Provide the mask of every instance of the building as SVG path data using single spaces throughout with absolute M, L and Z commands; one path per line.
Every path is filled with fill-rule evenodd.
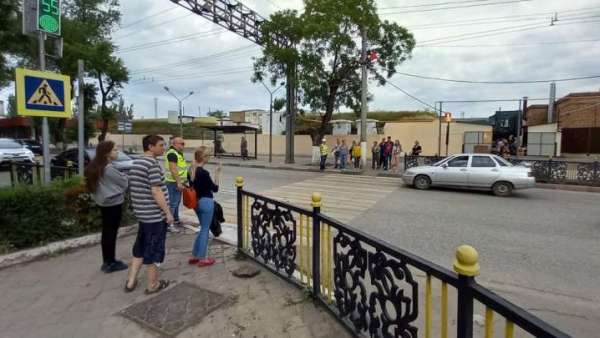
M 494 115 L 489 118 L 489 124 L 493 126 L 493 140 L 504 138 L 508 139 L 510 135 L 516 136 L 519 135 L 519 130 L 520 126 L 519 121 L 521 115 L 521 111 L 518 110 L 514 111 L 496 111 Z
M 256 127 L 261 127 L 263 122 L 263 116 L 269 114 L 265 110 L 257 109 L 252 109 L 248 110 L 232 111 L 229 114 L 230 119 L 235 123 L 240 124 L 249 124 Z
M 338 119 L 336 120 L 332 120 L 329 122 L 332 126 L 332 135 L 338 135 L 340 136 L 347 135 L 351 134 L 352 121 L 343 119 Z
M 545 151 L 540 151 L 538 155 L 551 156 L 562 156 L 577 155 L 600 154 L 600 91 L 594 92 L 571 93 L 556 101 L 552 112 L 548 112 L 548 105 L 534 105 L 528 106 L 525 115 L 527 130 L 527 141 L 528 155 L 537 155 L 539 150 L 545 149 Z
M 369 135 L 377 135 L 377 124 L 378 120 L 372 119 L 366 119 L 366 134 Z M 361 119 L 357 119 L 355 122 L 356 124 L 357 134 L 359 134 L 360 136 L 361 124 Z
M 4 101 L 0 100 L 0 118 L 6 117 L 5 116 L 5 110 Z

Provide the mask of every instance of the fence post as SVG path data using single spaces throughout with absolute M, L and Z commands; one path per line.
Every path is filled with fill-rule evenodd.
M 10 173 L 11 185 L 13 188 L 16 184 L 16 165 L 14 161 L 11 161 L 10 164 Z
M 312 266 L 313 288 L 313 297 L 317 299 L 320 295 L 320 236 L 320 219 L 319 217 L 321 205 L 321 194 L 317 192 L 313 192 L 312 197 L 312 203 L 313 211 L 312 216 L 313 222 L 312 227 L 313 225 L 312 241 L 313 239 L 312 256 Z
M 237 244 L 238 252 L 241 252 L 243 248 L 243 203 L 242 194 L 244 182 L 244 178 L 240 176 L 235 178 L 235 183 L 237 190 Z
M 593 165 L 593 174 L 592 179 L 593 183 L 591 184 L 595 183 L 600 184 L 600 162 L 596 161 L 595 161 Z
M 551 157 L 547 163 L 547 181 L 548 183 L 552 183 L 552 161 Z
M 475 282 L 474 277 L 479 274 L 478 252 L 473 247 L 466 245 L 462 245 L 456 249 L 455 259 L 453 266 L 455 271 L 459 276 L 459 281 L 457 289 L 458 293 L 457 326 L 457 337 L 466 338 L 473 338 L 473 296 L 471 287 Z
M 37 181 L 36 181 L 38 185 L 42 185 L 43 180 L 41 176 L 41 170 L 40 165 L 36 160 L 35 167 L 36 169 L 36 173 Z

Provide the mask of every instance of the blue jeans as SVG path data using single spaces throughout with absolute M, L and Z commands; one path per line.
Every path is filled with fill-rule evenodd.
M 341 156 L 340 154 L 340 166 L 339 164 L 340 169 L 345 169 L 347 161 L 347 156 L 346 154 L 342 154 Z
M 177 185 L 178 184 L 169 182 L 167 183 L 166 184 L 167 188 L 169 197 L 169 207 L 172 214 L 175 222 L 179 222 L 179 213 L 178 215 L 179 206 L 181 202 L 181 191 L 178 190 Z
M 323 171 L 325 169 L 326 165 L 327 155 L 321 155 L 320 160 L 320 170 Z
M 206 258 L 207 250 L 208 246 L 209 232 L 210 227 L 212 222 L 214 209 L 214 199 L 206 197 L 201 197 L 198 201 L 195 211 L 198 217 L 200 224 L 200 231 L 197 235 L 193 248 L 192 255 L 198 258 Z

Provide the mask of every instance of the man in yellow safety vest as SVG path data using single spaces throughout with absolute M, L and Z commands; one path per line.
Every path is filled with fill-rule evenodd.
M 181 226 L 178 212 L 181 201 L 182 191 L 184 187 L 184 183 L 187 180 L 188 166 L 183 154 L 185 143 L 182 137 L 173 137 L 171 140 L 171 145 L 165 156 L 165 179 L 169 197 L 169 206 L 174 219 L 173 227 L 171 225 L 168 230 L 171 232 L 179 232 L 177 227 Z

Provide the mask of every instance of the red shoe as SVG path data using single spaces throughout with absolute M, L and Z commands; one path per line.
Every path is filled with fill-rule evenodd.
M 200 260 L 199 258 L 193 257 L 191 258 L 189 258 L 188 263 L 189 265 L 193 265 L 198 264 L 198 263 Z
M 204 259 L 200 259 L 198 263 L 196 264 L 200 267 L 203 267 L 213 265 L 215 263 L 215 259 L 211 258 L 206 258 Z

